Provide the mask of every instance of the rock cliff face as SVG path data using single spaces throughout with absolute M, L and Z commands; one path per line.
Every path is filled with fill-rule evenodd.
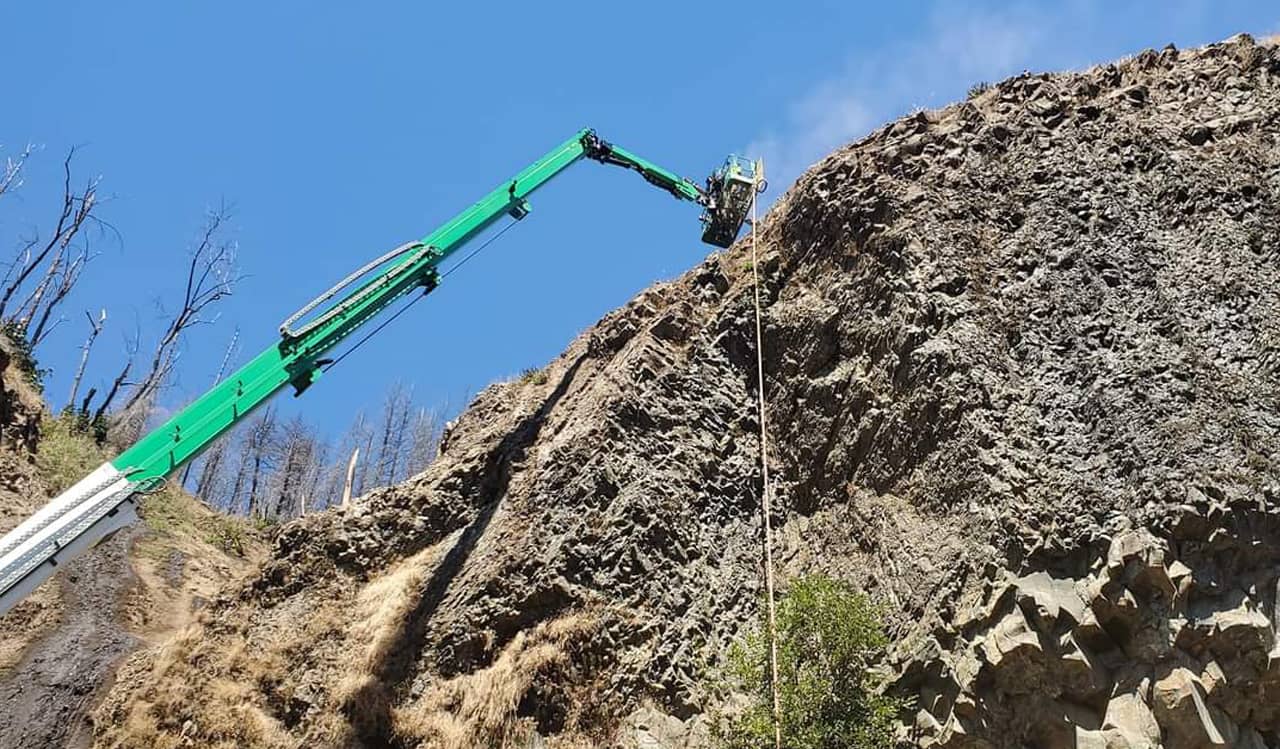
M 780 503 L 776 518 L 782 578 L 815 568 L 861 585 L 887 607 L 893 638 L 894 689 L 916 699 L 902 730 L 908 743 L 952 747 L 1280 746 L 1280 651 L 1276 644 L 1280 566 L 1280 268 L 1280 50 L 1240 37 L 1202 50 L 1151 52 L 1078 74 L 1018 76 L 952 107 L 899 120 L 819 162 L 773 207 L 761 228 L 767 384 Z M 706 742 L 707 674 L 754 615 L 760 589 L 758 483 L 749 253 L 741 244 L 610 314 L 537 375 L 486 389 L 450 432 L 441 459 L 413 481 L 284 527 L 257 580 L 215 602 L 200 627 L 128 663 L 97 718 L 101 746 L 505 746 L 697 746 Z

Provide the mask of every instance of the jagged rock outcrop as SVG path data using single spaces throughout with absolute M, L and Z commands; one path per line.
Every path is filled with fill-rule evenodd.
M 1278 746 L 1277 580 L 1280 575 L 1280 376 L 1280 51 L 1243 37 L 1195 51 L 1161 50 L 1080 73 L 1019 76 L 939 113 L 922 112 L 892 123 L 813 166 L 770 212 L 760 228 L 768 388 L 780 501 L 776 521 L 783 577 L 816 568 L 859 584 L 886 606 L 895 643 L 888 660 L 896 690 L 915 699 L 902 736 L 913 745 L 956 747 Z M 698 746 L 706 741 L 707 673 L 752 618 L 760 588 L 751 288 L 741 245 L 644 294 L 579 338 L 538 377 L 487 388 L 451 431 L 443 457 L 413 481 L 284 527 L 257 581 L 214 604 L 201 628 L 128 665 L 98 716 L 100 745 L 463 746 L 529 740 L 553 746 Z
M 43 405 L 39 394 L 27 381 L 27 376 L 14 365 L 13 356 L 14 344 L 0 334 L 0 447 L 8 448 L 8 452 L 21 456 L 29 456 L 34 453 L 40 433 Z M 12 470 L 3 474 L 14 474 Z
M 1240 506 L 1215 544 L 1205 534 L 1160 537 L 1145 529 L 1117 528 L 1080 578 L 1054 578 L 1043 571 L 986 584 L 979 604 L 949 632 L 948 648 L 934 659 L 913 662 L 900 686 L 924 695 L 915 723 L 922 746 L 998 746 L 991 736 L 1012 729 L 1038 746 L 1152 747 L 1267 746 L 1280 728 L 1280 647 L 1276 640 L 1275 598 L 1280 551 L 1274 544 L 1280 518 L 1254 506 Z M 1184 509 L 1187 516 L 1208 517 L 1214 510 L 1208 502 Z

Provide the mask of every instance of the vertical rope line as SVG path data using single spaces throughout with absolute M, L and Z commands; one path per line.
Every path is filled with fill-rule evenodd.
M 753 190 L 751 243 L 757 365 L 759 422 L 760 426 L 760 457 L 762 472 L 762 498 L 764 565 L 766 592 L 767 621 L 769 633 L 770 677 L 775 745 L 775 749 L 782 749 L 781 733 L 782 719 L 778 681 L 778 655 L 771 515 L 772 507 L 772 495 L 769 471 L 763 350 L 762 321 L 757 246 L 757 197 Z

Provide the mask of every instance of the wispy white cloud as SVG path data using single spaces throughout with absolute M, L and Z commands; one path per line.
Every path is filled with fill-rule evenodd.
M 752 142 L 744 151 L 750 156 L 764 159 L 771 183 L 779 187 L 789 185 L 809 164 L 836 146 L 867 131 L 875 120 L 875 115 L 865 107 L 862 97 L 841 91 L 835 81 L 822 85 L 791 106 L 785 125 L 778 131 L 771 131 Z
M 937 0 L 923 14 L 914 33 L 881 46 L 856 50 L 842 69 L 821 78 L 799 94 L 745 149 L 746 154 L 765 158 L 775 197 L 809 166 L 837 147 L 864 135 L 882 123 L 917 109 L 937 107 L 962 98 L 974 83 L 997 81 L 1025 70 L 1085 69 L 1088 65 L 1171 42 L 1183 47 L 1215 42 L 1239 31 L 1266 32 L 1274 12 L 1222 0 L 1153 0 L 1149 2 L 1111 3 L 1104 0 L 1060 0 L 1050 3 Z
M 810 165 L 836 147 L 865 134 L 882 122 L 917 108 L 935 106 L 962 95 L 971 84 L 1020 72 L 1048 32 L 1045 18 L 1026 10 L 976 11 L 969 7 L 944 5 L 932 11 L 917 36 L 849 62 L 843 71 L 817 83 L 787 108 L 780 122 L 754 139 L 745 153 L 764 158 L 776 195 Z

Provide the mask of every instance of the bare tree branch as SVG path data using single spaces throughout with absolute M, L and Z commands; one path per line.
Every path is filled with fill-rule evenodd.
M 83 378 L 93 345 L 105 325 L 107 318 L 107 312 L 104 307 L 96 320 L 87 310 L 85 314 L 90 326 L 90 332 L 81 348 L 81 357 L 71 387 L 67 402 L 67 408 L 74 408 L 75 401 Z M 81 411 L 87 413 L 87 406 Z
M 34 329 L 29 331 L 29 338 L 33 346 L 39 345 L 62 320 L 62 318 L 50 325 L 50 319 L 53 313 L 66 299 L 73 290 L 85 266 L 98 255 L 91 253 L 87 246 L 80 250 L 62 267 L 52 294 L 45 302 L 43 309 L 39 314 Z
M 442 421 L 434 410 L 420 408 L 414 416 L 409 435 L 410 443 L 407 459 L 406 476 L 415 476 L 426 469 L 438 455 L 442 428 Z
M 35 148 L 29 143 L 17 157 L 6 157 L 5 165 L 0 175 L 0 196 L 22 185 L 22 172 L 29 157 Z
M 203 493 L 202 486 L 212 486 L 212 482 L 220 478 L 221 472 L 221 453 L 225 448 L 226 439 L 219 439 L 214 446 L 218 449 L 216 461 L 213 453 L 206 456 L 197 485 L 197 495 L 209 504 L 209 496 Z M 211 383 L 215 386 L 221 382 L 230 363 L 238 343 L 240 331 L 238 325 L 234 330 L 219 368 Z M 182 476 L 181 485 L 185 487 L 196 462 L 192 461 L 187 464 Z M 209 467 L 212 461 L 212 469 Z
M 234 244 L 219 240 L 219 233 L 229 216 L 227 209 L 223 207 L 210 214 L 195 248 L 190 255 L 186 270 L 185 286 L 178 311 L 172 316 L 154 348 L 147 370 L 133 388 L 123 408 L 127 410 L 139 402 L 153 397 L 169 379 L 179 357 L 185 333 L 193 327 L 214 321 L 201 316 L 213 305 L 231 295 L 237 282 L 243 278 L 235 273 Z
M 63 254 L 91 216 L 97 201 L 98 179 L 91 179 L 81 191 L 73 190 L 71 164 L 77 149 L 73 147 L 64 159 L 63 202 L 54 230 L 42 247 L 32 254 L 21 250 L 14 264 L 17 270 L 0 295 L 0 318 L 14 319 L 24 331 L 52 277 L 64 261 Z M 37 271 L 42 271 L 42 278 L 16 313 L 9 309 L 14 297 Z M 52 253 L 53 261 L 45 265 Z
M 136 355 L 138 348 L 139 335 L 136 331 L 132 337 L 125 340 L 126 362 L 113 381 L 106 395 L 95 411 L 90 423 L 102 423 L 111 405 L 123 387 L 127 386 L 129 377 Z M 87 414 L 90 397 L 82 407 L 82 412 Z
M 265 517 L 261 506 L 264 481 L 272 466 L 273 446 L 276 440 L 276 426 L 274 406 L 268 405 L 258 419 L 251 423 L 246 434 L 244 449 L 245 454 L 237 480 L 237 487 L 242 484 L 248 471 L 248 493 L 245 515 L 251 517 Z

